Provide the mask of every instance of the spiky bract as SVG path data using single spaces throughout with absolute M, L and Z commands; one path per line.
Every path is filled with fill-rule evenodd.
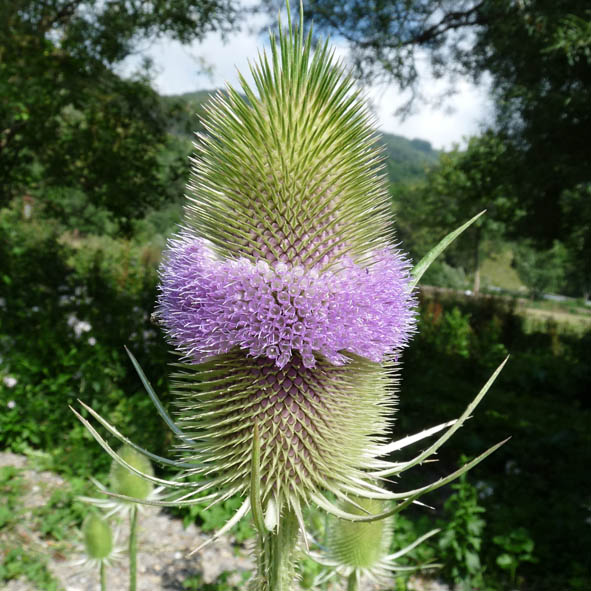
M 320 360 L 314 369 L 306 369 L 297 355 L 284 369 L 278 369 L 272 360 L 246 358 L 239 350 L 200 365 L 198 374 L 190 365 L 183 366 L 186 371 L 175 375 L 174 387 L 178 397 L 179 417 L 178 426 L 195 442 L 180 444 L 180 449 L 201 466 L 194 470 L 212 478 L 212 485 L 239 493 L 248 491 L 250 475 L 254 424 L 258 425 L 261 443 L 261 491 L 264 502 L 272 497 L 280 508 L 284 500 L 289 505 L 296 505 L 303 499 L 308 500 L 310 491 L 333 489 L 339 491 L 361 486 L 353 481 L 363 482 L 363 467 L 371 466 L 373 446 L 381 442 L 387 428 L 386 416 L 393 411 L 388 401 L 386 380 L 383 373 L 375 371 L 375 364 L 361 358 L 354 358 L 349 366 L 339 367 Z

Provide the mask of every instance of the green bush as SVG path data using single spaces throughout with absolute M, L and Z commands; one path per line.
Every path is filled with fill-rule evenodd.
M 469 280 L 463 268 L 459 267 L 454 267 L 442 261 L 435 261 L 429 268 L 425 274 L 422 282 L 427 285 L 447 288 L 461 290 L 467 289 L 470 284 Z
M 514 265 L 520 278 L 529 289 L 531 296 L 535 299 L 539 299 L 547 292 L 562 293 L 568 288 L 565 284 L 566 270 L 569 253 L 562 243 L 555 241 L 551 248 L 543 251 L 527 243 L 522 243 L 515 248 Z
M 0 355 L 2 362 L 0 369 L 0 445 L 18 451 L 28 446 L 49 450 L 62 459 L 58 469 L 81 475 L 108 469 L 108 461 L 68 409 L 78 398 L 92 406 L 130 436 L 150 447 L 162 451 L 168 446 L 160 424 L 124 351 L 125 344 L 134 352 L 165 399 L 167 390 L 166 371 L 167 351 L 160 331 L 149 321 L 156 297 L 156 265 L 159 258 L 161 238 L 155 236 L 155 244 L 106 236 L 80 235 L 69 231 L 38 209 L 29 219 L 22 216 L 20 204 L 17 200 L 11 207 L 0 210 L 0 234 L 7 239 L 0 242 L 2 298 L 0 302 Z
M 494 539 L 525 527 L 535 546 L 536 564 L 524 560 L 518 567 L 518 578 L 524 588 L 545 591 L 573 586 L 567 581 L 575 581 L 579 588 L 591 588 L 591 567 L 581 554 L 581 548 L 591 547 L 591 534 L 580 508 L 589 507 L 586 492 L 591 489 L 591 473 L 580 468 L 591 463 L 591 411 L 587 388 L 591 380 L 591 334 L 526 332 L 519 317 L 514 314 L 509 302 L 494 298 L 473 298 L 435 292 L 423 292 L 419 332 L 403 356 L 402 389 L 396 429 L 399 434 L 411 433 L 459 416 L 468 402 L 508 352 L 512 355 L 493 388 L 476 411 L 477 426 L 468 424 L 438 452 L 439 462 L 422 466 L 424 473 L 419 481 L 410 470 L 400 485 L 407 489 L 437 478 L 453 469 L 460 454 L 477 455 L 492 443 L 511 436 L 511 440 L 472 472 L 471 476 L 479 493 L 478 503 L 486 509 L 487 526 L 480 554 L 488 586 L 504 588 L 511 577 L 496 561 L 501 552 Z M 454 316 L 462 334 L 468 333 L 468 340 L 460 339 L 461 346 L 450 347 L 440 335 Z M 450 490 L 443 490 L 425 500 L 438 509 L 444 505 Z
M 511 584 L 516 584 L 516 571 L 520 564 L 526 562 L 535 563 L 539 562 L 533 553 L 535 545 L 528 532 L 525 528 L 519 528 L 504 535 L 498 535 L 493 538 L 493 543 L 496 544 L 501 552 L 497 557 L 496 562 L 499 567 L 508 572 Z
M 486 510 L 479 504 L 476 488 L 467 481 L 467 477 L 464 473 L 457 482 L 450 487 L 454 490 L 445 503 L 444 508 L 445 520 L 440 523 L 442 530 L 439 540 L 440 557 L 444 562 L 445 566 L 444 573 L 462 589 L 480 588 L 483 584 L 484 580 L 480 556 L 483 534 L 486 523 L 481 516 Z M 461 464 L 465 463 L 468 459 L 462 458 Z

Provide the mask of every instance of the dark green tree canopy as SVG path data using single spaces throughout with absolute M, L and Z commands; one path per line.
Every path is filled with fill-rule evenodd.
M 161 154 L 167 143 L 168 111 L 143 74 L 130 80 L 122 79 L 113 67 L 132 53 L 140 42 L 163 35 L 185 42 L 200 38 L 211 30 L 228 31 L 233 25 L 236 14 L 235 3 L 230 0 L 163 0 L 156 2 L 101 2 L 94 0 L 17 0 L 0 4 L 0 176 L 0 206 L 16 196 L 28 193 L 43 200 L 45 206 L 61 209 L 50 196 L 64 191 L 51 191 L 56 187 L 76 190 L 97 207 L 106 208 L 128 228 L 130 219 L 142 216 L 147 208 L 158 204 L 164 198 L 178 170 L 174 162 L 161 163 Z
M 0 14 L 3 32 L 19 36 L 26 34 L 39 40 L 51 40 L 67 54 L 88 60 L 86 65 L 91 66 L 96 61 L 111 64 L 122 60 L 136 48 L 138 41 L 165 35 L 185 43 L 201 38 L 210 31 L 216 30 L 224 32 L 231 30 L 237 16 L 236 3 L 231 0 L 159 0 L 147 2 L 128 2 L 88 0 L 17 0 L 2 3 Z

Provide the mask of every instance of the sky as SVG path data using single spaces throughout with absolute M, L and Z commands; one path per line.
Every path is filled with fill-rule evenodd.
M 225 43 L 218 34 L 211 33 L 200 43 L 185 47 L 174 41 L 162 39 L 143 51 L 142 55 L 150 56 L 154 61 L 156 74 L 153 84 L 159 93 L 168 95 L 223 87 L 226 82 L 238 87 L 237 69 L 248 79 L 248 60 L 256 59 L 257 51 L 264 46 L 265 38 L 258 36 L 252 29 L 232 34 Z M 379 129 L 388 133 L 427 140 L 437 149 L 450 149 L 456 144 L 464 146 L 466 136 L 475 135 L 491 111 L 486 87 L 476 87 L 466 80 L 456 80 L 457 93 L 439 108 L 417 103 L 414 113 L 402 121 L 395 114 L 396 108 L 403 104 L 406 98 L 395 85 L 368 88 L 367 95 L 374 109 Z M 445 88 L 446 82 L 431 78 L 425 67 L 421 92 L 428 97 L 437 97 Z M 139 62 L 139 56 L 135 56 L 122 65 L 122 73 L 131 73 Z M 337 55 L 346 61 L 346 47 L 337 45 Z M 213 70 L 207 74 L 204 64 Z

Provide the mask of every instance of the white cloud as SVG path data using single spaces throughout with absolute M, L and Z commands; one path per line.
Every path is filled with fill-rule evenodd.
M 248 71 L 248 58 L 255 58 L 258 45 L 255 35 L 239 34 L 225 45 L 219 37 L 208 36 L 203 43 L 185 47 L 175 41 L 160 40 L 145 53 L 155 61 L 157 75 L 154 80 L 154 86 L 159 93 L 169 95 L 221 87 L 226 81 L 233 85 L 238 85 L 237 68 L 245 75 Z M 203 65 L 213 67 L 212 75 L 208 74 Z M 131 62 L 127 67 L 132 69 L 136 64 Z
M 205 89 L 221 88 L 227 83 L 235 86 L 239 86 L 238 69 L 251 83 L 248 62 L 256 59 L 258 50 L 265 44 L 265 37 L 259 37 L 254 31 L 259 30 L 264 21 L 260 18 L 247 21 L 242 31 L 229 35 L 227 41 L 223 41 L 219 33 L 209 33 L 202 42 L 196 42 L 189 46 L 183 46 L 179 42 L 164 38 L 159 40 L 138 55 L 132 56 L 122 64 L 121 70 L 124 75 L 132 73 L 139 65 L 143 55 L 154 59 L 156 74 L 153 85 L 160 94 L 173 95 Z M 203 65 L 211 67 L 212 72 L 208 73 Z
M 490 111 L 490 101 L 485 87 L 477 87 L 463 79 L 456 82 L 456 93 L 439 107 L 426 104 L 417 104 L 414 113 L 403 120 L 395 115 L 395 110 L 405 102 L 405 96 L 396 88 L 390 87 L 386 89 L 374 88 L 370 90 L 369 95 L 375 106 L 377 118 L 383 131 L 411 138 L 427 139 L 437 149 L 450 149 L 454 144 L 465 145 L 464 138 L 477 134 L 489 115 Z M 425 93 L 428 98 L 436 98 L 442 89 L 431 86 Z

